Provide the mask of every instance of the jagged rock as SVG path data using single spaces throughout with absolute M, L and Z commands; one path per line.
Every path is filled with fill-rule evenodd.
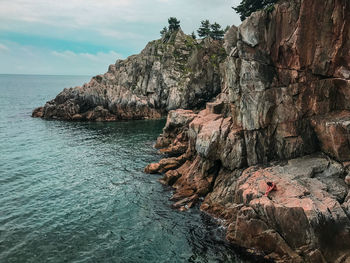
M 207 103 L 206 105 L 206 109 L 208 113 L 217 114 L 221 114 L 223 112 L 224 104 L 222 101 L 218 101 L 220 102 L 215 102 Z
M 34 111 L 33 109 L 32 116 L 32 117 L 36 117 L 40 118 L 43 117 L 43 107 L 40 107 L 36 108 Z
M 42 110 L 35 110 L 32 116 L 53 119 L 77 120 L 77 113 L 83 117 L 78 120 L 101 121 L 110 121 L 136 119 L 159 118 L 169 111 L 177 108 L 190 109 L 202 108 L 209 100 L 217 95 L 221 89 L 221 73 L 219 64 L 227 57 L 222 41 L 210 40 L 199 42 L 179 31 L 173 33 L 169 39 L 158 40 L 150 42 L 140 54 L 131 56 L 124 60 L 118 60 L 115 65 L 110 66 L 107 73 L 93 77 L 90 82 L 82 86 L 63 90 L 55 99 L 46 103 Z M 106 111 L 100 114 L 95 111 L 96 107 L 101 107 Z
M 163 135 L 159 136 L 155 145 L 156 148 L 162 148 L 162 153 L 174 154 L 178 154 L 183 152 L 181 151 L 188 149 L 183 149 L 184 146 L 188 146 L 187 139 L 188 141 L 187 131 L 188 133 L 188 125 L 197 115 L 191 110 L 186 110 L 180 109 L 175 111 L 170 111 L 168 115 L 166 124 L 163 130 Z
M 342 0 L 292 0 L 278 2 L 272 11 L 256 11 L 238 27 L 232 26 L 225 36 L 224 43 L 208 39 L 198 42 L 179 31 L 168 38 L 150 42 L 142 52 L 110 66 L 106 74 L 97 76 L 83 86 L 64 90 L 53 100 L 33 111 L 33 116 L 47 118 L 74 120 L 111 121 L 126 119 L 158 118 L 169 112 L 166 125 L 155 146 L 168 158 L 145 167 L 147 173 L 163 173 L 162 183 L 171 185 L 175 191 L 173 197 L 175 209 L 186 210 L 204 198 L 201 209 L 221 219 L 227 228 L 227 239 L 234 244 L 248 248 L 278 262 L 350 262 L 350 195 L 349 190 L 350 128 L 350 2 Z M 277 190 L 264 197 L 268 180 L 277 183 Z M 320 150 L 328 155 L 317 154 Z
M 201 209 L 222 220 L 227 229 L 227 239 L 237 245 L 248 248 L 255 253 L 261 253 L 278 262 L 350 262 L 350 198 L 348 182 L 350 151 L 349 135 L 350 105 L 350 1 L 291 0 L 279 2 L 271 12 L 259 11 L 254 13 L 237 28 L 232 26 L 225 37 L 224 47 L 228 56 L 222 65 L 223 75 L 221 92 L 214 101 L 207 103 L 206 109 L 197 113 L 188 113 L 178 110 L 171 113 L 171 117 L 157 143 L 160 148 L 176 149 L 187 144 L 187 151 L 181 149 L 182 157 L 187 160 L 179 167 L 164 171 L 162 182 L 174 186 L 175 207 L 181 210 L 187 209 L 205 196 Z M 264 196 L 267 180 L 277 183 L 277 190 L 270 193 L 269 197 Z M 316 154 L 319 150 L 329 155 Z
M 347 175 L 344 180 L 347 185 L 350 186 L 350 175 Z
M 338 160 L 343 161 L 350 161 L 350 111 L 342 111 L 340 112 L 333 112 L 324 116 L 319 117 L 315 118 L 312 122 L 316 132 L 318 138 L 321 143 L 321 147 L 323 151 L 329 154 Z
M 149 165 L 145 168 L 145 172 L 148 173 L 152 174 L 157 173 L 162 173 L 167 171 L 176 169 L 182 165 L 186 161 L 187 161 L 186 155 L 182 155 L 178 157 L 174 157 L 163 159 L 158 163 L 153 163 Z
M 322 177 L 327 176 L 337 179 L 342 172 L 341 166 L 334 166 L 326 157 L 315 155 L 292 160 L 285 165 L 276 165 L 265 168 L 251 167 L 243 171 L 237 171 L 232 174 L 225 172 L 220 172 L 212 192 L 208 194 L 200 208 L 215 216 L 226 220 L 225 224 L 228 225 L 227 238 L 234 243 L 247 248 L 254 248 L 267 254 L 273 253 L 269 257 L 287 262 L 302 262 L 302 255 L 314 254 L 317 249 L 320 258 L 324 258 L 327 262 L 333 262 L 347 250 L 350 251 L 348 244 L 350 240 L 350 222 L 340 204 L 335 198 L 335 192 L 326 183 L 322 182 Z M 264 196 L 267 186 L 266 181 L 274 181 L 277 186 L 277 191 L 271 192 L 269 197 Z M 344 183 L 334 180 L 339 184 L 338 188 L 344 188 Z

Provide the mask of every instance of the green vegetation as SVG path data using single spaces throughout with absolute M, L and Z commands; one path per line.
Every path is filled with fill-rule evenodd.
M 165 36 L 168 32 L 168 31 L 167 27 L 164 27 L 160 32 L 160 33 L 162 37 Z
M 195 40 L 196 39 L 192 37 L 194 36 L 186 36 L 185 43 L 185 44 L 188 49 L 192 49 L 195 45 L 196 44 Z
M 169 29 L 170 33 L 171 33 L 178 30 L 180 27 L 180 22 L 181 21 L 177 20 L 178 19 L 174 17 L 170 17 L 168 20 L 169 25 Z
M 213 66 L 215 68 L 219 67 L 220 63 L 226 59 L 227 55 L 227 54 L 224 48 L 220 48 L 217 52 L 217 53 L 211 55 L 210 58 L 210 62 Z
M 215 40 L 219 40 L 223 38 L 224 36 L 224 30 L 222 30 L 220 25 L 219 24 L 215 22 L 215 23 L 211 25 L 210 37 L 214 39 Z
M 219 40 L 223 38 L 225 31 L 221 29 L 221 26 L 217 23 L 211 24 L 209 20 L 203 20 L 202 22 L 201 20 L 201 25 L 197 31 L 199 36 L 200 37 L 205 38 L 210 37 L 216 40 Z
M 272 7 L 278 0 L 242 0 L 242 2 L 236 7 L 232 7 L 240 16 L 240 18 L 242 21 L 246 19 L 248 17 L 254 12 L 265 8 L 269 11 L 273 10 Z
M 197 31 L 199 36 L 200 37 L 205 38 L 210 36 L 210 24 L 209 20 L 203 20 L 202 22 L 201 20 L 201 25 Z
M 164 38 L 168 39 L 172 33 L 180 29 L 180 21 L 176 19 L 178 18 L 172 17 L 171 16 L 168 20 L 168 22 L 169 26 L 167 27 L 165 26 L 160 32 L 161 36 Z
M 191 33 L 191 37 L 194 39 L 196 39 L 196 36 L 194 31 Z
M 199 36 L 199 37 L 204 38 L 210 37 L 214 39 L 214 40 L 218 40 L 222 39 L 226 31 L 227 31 L 229 27 L 228 25 L 224 31 L 219 24 L 215 22 L 214 24 L 211 24 L 209 20 L 203 20 L 202 22 L 201 20 L 201 25 L 197 31 Z M 176 19 L 178 18 L 172 17 L 171 16 L 168 20 L 168 27 L 165 26 L 160 32 L 161 36 L 164 42 L 170 39 L 172 33 L 175 32 L 180 29 L 180 21 Z M 196 39 L 197 37 L 194 31 L 191 34 L 192 39 Z

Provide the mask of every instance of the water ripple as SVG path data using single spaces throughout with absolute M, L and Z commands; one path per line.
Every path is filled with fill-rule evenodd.
M 53 97 L 64 87 L 75 86 L 89 79 L 85 77 L 13 76 L 0 75 L 0 172 L 0 262 L 76 262 L 243 262 L 231 247 L 226 244 L 218 227 L 196 209 L 183 213 L 171 209 L 170 195 L 171 191 L 157 182 L 158 175 L 147 175 L 142 172 L 145 165 L 160 158 L 152 146 L 164 124 L 164 120 L 111 123 L 75 123 L 34 119 L 29 116 L 32 109 Z

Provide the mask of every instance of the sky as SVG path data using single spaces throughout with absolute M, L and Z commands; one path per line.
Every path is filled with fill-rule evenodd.
M 228 25 L 239 25 L 240 21 L 238 16 L 231 7 L 236 5 L 242 0 L 0 0 L 0 74 L 39 74 L 62 75 L 96 75 L 106 72 L 109 65 L 120 59 L 139 53 L 149 41 L 160 38 L 159 32 L 167 23 L 168 17 L 175 17 L 181 21 L 181 27 L 185 33 L 189 34 L 197 30 L 202 20 L 209 19 L 212 23 L 217 22 L 224 28 Z

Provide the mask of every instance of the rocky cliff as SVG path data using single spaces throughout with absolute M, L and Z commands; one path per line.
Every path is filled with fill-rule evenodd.
M 93 77 L 90 82 L 80 87 L 65 89 L 54 99 L 46 103 L 44 107 L 39 107 L 33 111 L 33 117 L 42 117 L 48 119 L 108 121 L 136 119 L 159 118 L 170 110 L 181 108 L 189 109 L 203 108 L 207 102 L 218 94 L 221 90 L 221 81 L 220 64 L 227 56 L 225 50 L 222 46 L 222 41 L 215 41 L 207 39 L 203 41 L 198 41 L 178 30 L 171 35 L 169 39 L 162 39 L 150 42 L 140 54 L 131 56 L 124 60 L 118 60 L 115 65 L 110 65 L 107 73 Z
M 207 103 L 206 109 L 199 112 L 181 109 L 169 113 L 166 125 L 155 146 L 168 157 L 146 167 L 145 172 L 165 174 L 160 182 L 173 186 L 175 190 L 173 197 L 175 209 L 186 210 L 200 201 L 202 210 L 222 220 L 227 228 L 227 239 L 234 244 L 251 249 L 252 252 L 280 262 L 350 262 L 350 196 L 349 192 L 350 174 L 350 2 L 342 0 L 292 0 L 279 2 L 272 12 L 261 11 L 254 13 L 237 28 L 233 26 L 226 34 L 224 46 L 228 56 L 222 65 L 222 89 L 215 102 Z M 273 191 L 266 195 L 267 182 L 273 182 L 276 186 Z

